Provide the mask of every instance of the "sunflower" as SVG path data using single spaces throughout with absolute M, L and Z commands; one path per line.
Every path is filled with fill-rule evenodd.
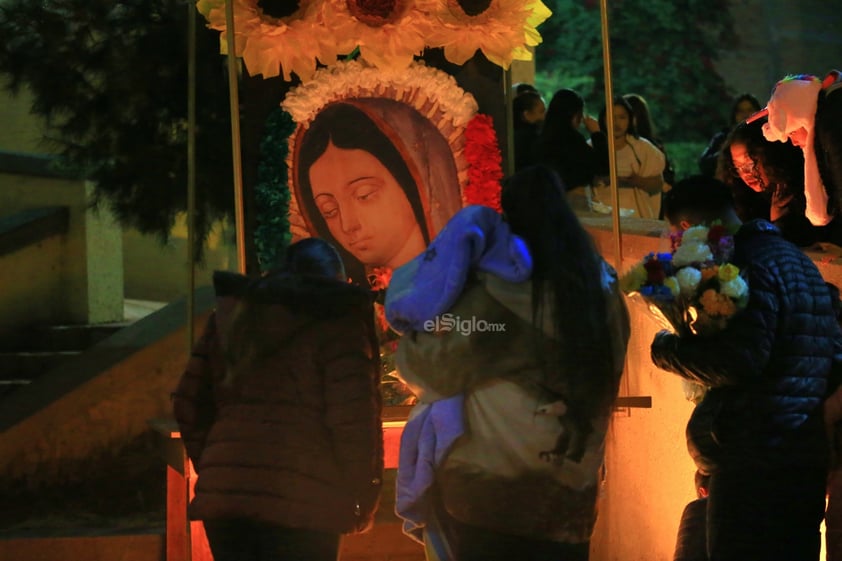
M 507 69 L 513 60 L 531 60 L 532 56 L 529 48 L 538 45 L 542 39 L 536 28 L 551 15 L 551 11 L 539 0 L 436 0 L 433 16 L 436 23 L 427 38 L 429 46 L 444 47 L 444 55 L 452 63 L 462 65 L 479 49 L 492 62 Z
M 316 0 L 302 0 L 300 4 L 291 14 L 275 18 L 262 10 L 258 0 L 233 0 L 235 43 L 235 54 L 242 57 L 249 74 L 256 75 L 261 74 L 266 79 L 283 73 L 285 81 L 290 81 L 293 72 L 302 80 L 308 80 L 315 72 L 317 59 L 329 63 L 335 60 L 336 54 L 331 43 L 326 40 L 326 34 L 320 31 L 320 2 Z M 225 0 L 198 0 L 197 9 L 208 21 L 208 27 L 221 32 L 221 53 L 227 54 Z
M 432 31 L 431 21 L 428 14 L 433 7 L 433 0 L 325 0 L 323 17 L 325 28 L 330 29 L 336 43 L 336 51 L 340 53 L 350 53 L 355 47 L 359 47 L 361 57 L 372 64 L 384 70 L 400 70 L 408 67 L 415 56 L 421 54 L 425 46 L 425 39 Z

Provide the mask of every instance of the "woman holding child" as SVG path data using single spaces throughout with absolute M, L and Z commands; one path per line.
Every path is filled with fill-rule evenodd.
M 608 420 L 618 389 L 629 333 L 629 318 L 611 266 L 604 262 L 567 203 L 560 178 L 548 167 L 535 166 L 518 172 L 504 184 L 502 196 L 503 217 L 485 207 L 468 207 L 457 213 L 424 254 L 395 271 L 387 296 L 386 316 L 403 335 L 397 352 L 399 374 L 418 396 L 421 404 L 409 421 L 402 445 L 401 471 L 408 472 L 403 460 L 423 453 L 423 437 L 412 443 L 410 435 L 425 435 L 423 428 L 415 430 L 430 410 L 436 444 L 434 481 L 402 480 L 399 470 L 398 513 L 412 512 L 434 554 L 458 561 L 485 560 L 588 560 Z M 456 319 L 473 319 L 474 330 L 453 329 L 431 332 L 429 321 L 446 312 Z M 445 418 L 435 407 L 444 403 L 454 407 L 449 417 L 465 424 L 461 434 L 443 434 L 435 420 Z

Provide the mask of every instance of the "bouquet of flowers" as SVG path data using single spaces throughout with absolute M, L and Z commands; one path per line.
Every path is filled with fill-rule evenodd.
M 666 328 L 680 335 L 706 335 L 722 329 L 736 312 L 745 307 L 748 300 L 748 285 L 739 268 L 729 262 L 733 252 L 733 238 L 722 224 L 715 223 L 711 226 L 696 226 L 671 236 L 671 252 L 648 254 L 622 277 L 620 282 L 623 292 L 645 303 L 652 314 Z M 684 388 L 689 400 L 695 401 L 701 397 L 697 385 Z

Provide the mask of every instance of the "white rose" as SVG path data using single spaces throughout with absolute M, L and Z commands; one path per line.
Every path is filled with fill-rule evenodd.
M 687 295 L 692 294 L 697 288 L 702 278 L 702 272 L 693 267 L 683 267 L 675 274 L 682 294 Z
M 686 243 L 707 243 L 708 240 L 709 228 L 705 226 L 694 226 L 684 231 L 681 239 L 682 246 Z
M 709 247 L 706 243 L 697 243 L 699 242 L 690 243 L 682 242 L 673 256 L 673 266 L 680 267 L 696 262 L 705 262 L 713 259 L 712 253 Z
M 729 281 L 720 283 L 720 292 L 725 295 L 732 298 L 738 299 L 747 294 L 748 288 L 747 284 L 741 276 L 738 276 Z

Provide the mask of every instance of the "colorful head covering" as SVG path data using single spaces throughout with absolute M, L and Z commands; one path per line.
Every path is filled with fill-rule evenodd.
M 828 213 L 828 195 L 819 173 L 814 147 L 815 137 L 815 117 L 819 92 L 839 80 L 839 71 L 832 71 L 823 81 L 816 76 L 803 74 L 787 76 L 776 84 L 765 108 L 751 116 L 746 122 L 751 122 L 768 115 L 768 122 L 762 127 L 766 140 L 785 142 L 789 139 L 801 149 L 804 155 L 804 172 L 806 207 L 805 214 L 812 224 L 819 226 L 827 225 L 833 217 Z

